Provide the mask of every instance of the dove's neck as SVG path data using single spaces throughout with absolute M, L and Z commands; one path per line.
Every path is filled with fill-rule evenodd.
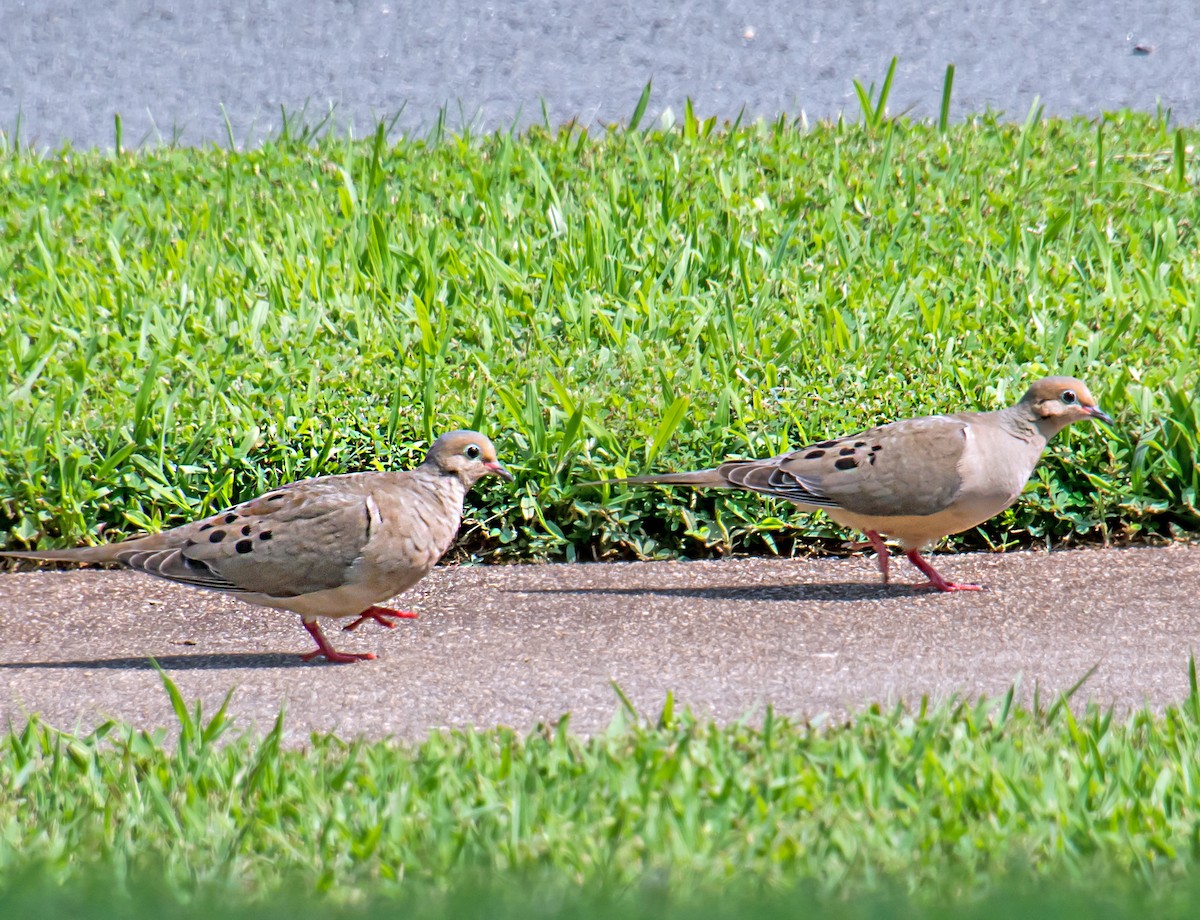
M 423 478 L 428 483 L 430 490 L 438 494 L 441 499 L 449 506 L 453 506 L 461 510 L 464 498 L 470 487 L 457 472 L 449 471 L 441 471 L 431 467 Z
M 1000 414 L 1004 428 L 1016 438 L 1037 443 L 1040 452 L 1048 441 L 1070 424 L 1070 417 L 1059 415 L 1039 416 L 1030 404 L 1020 403 L 1001 410 Z
M 1036 429 L 1043 439 L 1048 441 L 1074 421 L 1073 417 L 1066 414 L 1060 415 L 1038 415 L 1031 405 L 1023 405 L 1019 403 L 1014 405 L 1013 409 L 1019 409 L 1021 417 L 1024 417 L 1026 425 Z
M 1051 439 L 1070 422 L 1056 417 L 1046 418 L 1038 415 L 1029 404 L 1019 403 L 997 413 L 1003 426 L 1011 435 L 1036 447 L 1039 453 Z

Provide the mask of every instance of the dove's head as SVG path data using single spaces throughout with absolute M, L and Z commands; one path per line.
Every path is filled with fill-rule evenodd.
M 1073 422 L 1088 419 L 1097 419 L 1112 424 L 1112 418 L 1099 408 L 1095 399 L 1082 381 L 1071 377 L 1053 376 L 1040 379 L 1031 386 L 1022 399 L 1020 405 L 1032 413 L 1034 423 L 1048 439 Z
M 455 475 L 469 488 L 482 477 L 493 474 L 512 482 L 513 476 L 497 458 L 496 450 L 489 438 L 477 432 L 468 430 L 458 430 L 444 434 L 435 441 L 428 452 L 425 463 L 433 465 L 440 473 Z

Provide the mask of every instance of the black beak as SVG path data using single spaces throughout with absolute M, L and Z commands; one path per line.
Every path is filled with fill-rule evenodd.
M 1085 407 L 1089 417 L 1102 421 L 1110 425 L 1114 424 L 1113 419 L 1106 413 L 1097 406 L 1091 406 L 1089 407 Z

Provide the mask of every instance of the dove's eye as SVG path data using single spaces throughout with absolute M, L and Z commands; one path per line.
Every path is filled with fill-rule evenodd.
M 470 460 L 478 460 L 482 454 L 481 448 L 475 444 L 469 444 L 464 451 L 464 455 Z
M 1064 390 L 1060 398 L 1064 404 L 1071 405 L 1077 403 L 1077 394 L 1072 390 Z

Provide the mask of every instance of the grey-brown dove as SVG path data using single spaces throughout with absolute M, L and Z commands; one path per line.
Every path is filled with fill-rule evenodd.
M 351 630 L 369 619 L 393 629 L 396 618 L 413 618 L 417 614 L 376 606 L 422 579 L 450 547 L 460 526 L 464 495 L 480 478 L 493 473 L 512 481 L 489 439 L 478 432 L 460 430 L 444 434 L 433 443 L 422 465 L 405 472 L 364 472 L 314 478 L 291 483 L 206 518 L 160 533 L 136 537 L 119 543 L 65 550 L 0 553 L 39 560 L 90 563 L 118 562 L 151 575 L 194 586 L 229 593 L 249 603 L 297 612 L 319 648 L 302 656 L 305 661 L 320 655 L 332 663 L 374 659 L 375 655 L 336 652 L 319 628 L 318 617 L 357 617 L 346 629 Z
M 790 501 L 803 510 L 823 510 L 837 523 L 863 531 L 877 553 L 884 584 L 888 581 L 888 551 L 881 535 L 897 539 L 910 562 L 930 579 L 920 586 L 946 591 L 977 590 L 980 586 L 947 582 L 918 551 L 940 538 L 976 526 L 1016 502 L 1049 440 L 1072 422 L 1090 418 L 1112 423 L 1082 381 L 1058 375 L 1037 380 L 1017 404 L 998 411 L 961 413 L 905 419 L 837 439 L 822 441 L 774 458 L 726 462 L 715 468 L 694 472 L 640 476 L 604 482 L 647 483 L 719 488 L 743 488 Z

